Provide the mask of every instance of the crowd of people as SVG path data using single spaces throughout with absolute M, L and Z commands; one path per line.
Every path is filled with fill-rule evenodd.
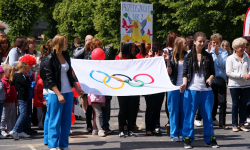
M 229 88 L 232 99 L 232 132 L 238 132 L 239 130 L 247 132 L 250 131 L 246 127 L 250 121 L 250 98 L 247 93 L 250 91 L 250 54 L 249 37 L 244 37 L 236 38 L 232 43 L 233 50 L 230 49 L 230 44 L 227 40 L 222 40 L 222 36 L 218 33 L 211 35 L 209 41 L 204 33 L 198 32 L 193 36 L 185 37 L 180 37 L 175 33 L 170 33 L 166 40 L 166 45 L 156 42 L 152 45 L 148 43 L 124 43 L 114 58 L 115 60 L 136 59 L 144 59 L 152 57 L 163 57 L 166 65 L 163 69 L 166 69 L 172 83 L 181 89 L 167 92 L 147 95 L 129 96 L 118 96 L 119 109 L 118 120 L 119 137 L 123 138 L 131 136 L 136 137 L 134 131 L 139 128 L 136 124 L 138 111 L 140 110 L 140 96 L 144 96 L 146 104 L 145 119 L 145 136 L 161 136 L 163 132 L 167 132 L 172 141 L 184 141 L 184 148 L 192 148 L 191 144 L 194 140 L 194 126 L 203 126 L 203 136 L 206 144 L 214 148 L 219 148 L 213 128 L 213 126 L 218 126 L 224 129 L 230 129 L 226 124 L 227 92 Z M 81 106 L 86 115 L 86 131 L 93 135 L 97 135 L 103 137 L 113 132 L 110 128 L 109 122 L 112 96 L 86 93 L 77 85 L 77 78 L 72 70 L 70 57 L 67 51 L 68 42 L 66 36 L 58 34 L 54 38 L 47 41 L 47 43 L 41 46 L 40 51 L 36 51 L 37 44 L 35 38 L 31 37 L 18 37 L 12 47 L 9 40 L 5 35 L 0 35 L 0 51 L 1 55 L 0 78 L 0 101 L 1 131 L 0 138 L 5 138 L 10 136 L 17 140 L 21 137 L 27 138 L 38 132 L 30 128 L 31 124 L 36 125 L 44 131 L 44 143 L 50 150 L 68 150 L 69 140 L 68 141 L 71 125 L 71 116 L 73 109 L 74 100 L 81 104 Z M 84 46 L 80 38 L 75 38 L 74 42 L 75 48 L 72 57 L 74 59 L 82 59 L 91 60 L 91 53 L 94 49 L 103 47 L 101 40 L 90 35 L 86 35 Z M 160 113 L 164 100 L 166 96 L 165 106 L 166 114 L 168 117 L 167 131 L 160 127 Z M 75 98 L 71 88 L 75 88 L 77 93 L 81 96 Z M 217 111 L 219 106 L 219 120 L 216 119 Z

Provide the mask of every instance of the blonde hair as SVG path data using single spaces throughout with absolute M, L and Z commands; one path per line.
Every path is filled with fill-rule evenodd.
M 232 45 L 233 49 L 234 49 L 242 45 L 247 43 L 247 40 L 241 37 L 240 38 L 236 38 L 232 43 Z
M 20 60 L 17 64 L 12 67 L 12 69 L 9 80 L 10 84 L 13 80 L 13 79 L 15 72 L 19 70 L 20 68 L 24 68 L 28 67 L 28 64 L 25 62 L 21 61 Z
M 4 73 L 7 73 L 12 70 L 12 66 L 11 66 L 7 64 L 2 64 L 4 65 L 1 65 L 4 70 Z
M 223 40 L 221 44 L 221 48 L 224 49 L 223 47 L 226 45 L 230 46 L 229 47 L 230 52 L 231 51 L 230 44 L 227 40 Z
M 211 42 L 212 41 L 213 41 L 217 39 L 220 39 L 218 40 L 222 41 L 222 36 L 218 33 L 216 33 L 214 34 L 210 37 Z
M 64 50 L 65 44 L 66 39 L 67 40 L 66 36 L 59 34 L 58 34 L 53 38 L 52 42 L 52 46 L 53 50 L 56 50 L 56 54 L 57 54 L 61 51 L 62 51 L 63 48 Z
M 186 41 L 186 39 L 182 37 L 177 37 L 174 42 L 174 49 L 172 53 L 172 55 L 174 58 L 175 63 L 177 63 L 177 61 L 176 56 L 178 52 L 180 57 L 180 53 L 185 49 L 187 49 L 183 47 L 183 40 Z

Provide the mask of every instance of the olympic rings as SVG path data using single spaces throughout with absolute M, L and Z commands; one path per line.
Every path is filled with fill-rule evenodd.
M 120 89 L 124 87 L 124 86 L 126 82 L 129 86 L 134 87 L 142 87 L 146 84 L 150 84 L 154 83 L 154 79 L 151 75 L 143 73 L 144 74 L 139 74 L 134 76 L 132 80 L 130 77 L 129 77 L 125 75 L 121 74 L 114 74 L 111 76 L 110 77 L 107 73 L 100 71 L 96 71 L 97 72 L 105 75 L 104 79 L 103 80 L 103 81 L 98 80 L 93 77 L 93 73 L 95 72 L 93 69 L 90 73 L 90 77 L 94 80 L 98 82 L 102 83 L 108 87 L 112 89 Z M 107 84 L 109 81 L 110 83 L 111 78 L 115 79 L 122 82 L 122 85 L 119 87 L 112 87 Z M 148 83 L 144 83 L 143 81 L 136 79 L 138 76 L 148 76 L 151 80 L 152 81 Z M 142 84 L 138 85 L 134 85 L 130 83 L 131 81 L 139 82 Z M 125 80 L 123 80 L 115 76 L 122 76 L 128 78 Z
M 124 81 L 129 85 L 133 87 L 143 87 L 144 86 L 144 82 L 140 81 L 141 80 L 131 79 L 136 81 L 138 82 L 141 82 L 141 85 L 137 86 L 130 84 L 128 79 Z
M 111 77 L 107 74 L 101 71 L 97 71 L 95 72 L 101 73 L 105 75 L 109 78 L 106 82 L 107 84 L 111 79 Z M 102 83 L 104 82 L 98 80 L 92 77 L 94 76 L 92 75 L 94 72 L 94 71 L 93 69 L 90 73 L 90 77 L 96 81 Z
M 110 88 L 115 89 L 119 89 L 124 88 L 122 87 L 126 84 L 119 78 L 114 76 L 109 77 L 111 78 L 117 79 L 122 82 L 122 85 L 120 87 L 114 88 L 108 85 L 107 85 L 106 80 L 108 77 L 109 76 L 106 76 L 103 81 L 103 83 Z
M 135 78 L 132 79 L 136 79 L 136 77 L 143 75 L 150 77 L 152 81 L 149 83 L 143 83 L 146 84 L 152 84 L 154 82 L 154 78 L 151 76 L 147 74 L 139 74 L 133 77 Z

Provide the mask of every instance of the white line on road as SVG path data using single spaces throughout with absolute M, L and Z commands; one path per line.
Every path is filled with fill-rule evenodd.
M 32 145 L 28 145 L 28 147 L 32 150 L 36 150 Z

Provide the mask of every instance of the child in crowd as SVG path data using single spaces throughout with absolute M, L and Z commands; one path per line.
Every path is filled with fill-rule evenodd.
M 37 80 L 37 83 L 34 90 L 34 100 L 33 107 L 36 107 L 37 111 L 38 127 L 39 129 L 43 129 L 44 127 L 44 115 L 45 117 L 44 111 L 44 107 L 47 106 L 43 104 L 47 101 L 43 98 L 43 81 L 38 73 L 35 80 Z M 46 113 L 46 110 L 45 111 Z
M 11 85 L 14 85 L 16 90 L 18 94 L 17 96 L 19 108 L 19 112 L 20 114 L 13 129 L 9 134 L 11 136 L 16 140 L 19 140 L 19 136 L 27 137 L 31 137 L 30 136 L 23 132 L 23 124 L 27 115 L 26 113 L 27 111 L 27 103 L 29 96 L 29 90 L 31 82 L 30 81 L 28 72 L 30 68 L 27 63 L 20 61 L 14 66 L 13 66 L 9 81 L 10 81 Z
M 3 105 L 5 101 L 5 94 L 3 88 L 3 84 L 1 80 L 0 83 L 0 118 L 2 115 Z M 0 65 L 0 79 L 3 77 L 4 73 L 4 71 L 2 67 Z M 4 138 L 6 137 L 0 134 L 0 138 Z
M 15 87 L 15 86 L 9 84 L 9 79 L 11 72 L 12 67 L 9 65 L 4 65 L 3 68 L 4 72 L 4 76 L 1 80 L 3 84 L 3 89 L 5 93 L 6 98 L 4 103 L 3 106 L 3 110 L 1 122 L 2 126 L 2 130 L 1 134 L 5 137 L 7 137 L 8 133 L 12 130 L 14 122 L 13 123 L 12 115 L 13 117 L 15 110 L 15 106 L 16 108 L 18 104 L 17 101 L 17 93 Z
M 106 132 L 102 129 L 100 119 L 101 107 L 104 106 L 105 106 L 105 96 L 102 95 L 88 94 L 88 102 L 91 106 L 92 105 L 94 112 L 95 115 L 94 116 L 93 125 L 93 129 L 92 133 L 93 135 L 97 135 L 101 137 L 105 137 L 105 133 L 103 132 Z

